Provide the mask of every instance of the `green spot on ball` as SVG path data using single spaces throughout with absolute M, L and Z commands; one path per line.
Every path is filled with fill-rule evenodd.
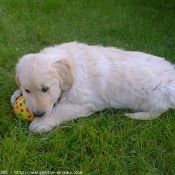
M 18 118 L 21 119 L 23 117 L 22 114 L 18 114 Z

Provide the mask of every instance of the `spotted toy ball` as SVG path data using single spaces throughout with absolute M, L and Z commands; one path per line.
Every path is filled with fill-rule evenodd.
M 20 96 L 16 101 L 14 105 L 14 112 L 16 117 L 22 121 L 30 121 L 30 122 L 34 119 L 34 115 L 31 113 L 30 112 L 25 103 L 25 101 L 24 96 Z

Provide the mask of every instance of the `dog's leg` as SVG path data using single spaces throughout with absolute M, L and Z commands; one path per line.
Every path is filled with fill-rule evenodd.
M 52 119 L 52 116 L 45 116 L 43 117 L 35 117 L 34 119 L 29 126 L 30 131 L 32 131 L 34 133 L 41 133 L 39 134 L 47 132 L 51 130 L 55 127 L 56 127 L 58 123 Z
M 16 102 L 17 98 L 21 96 L 22 94 L 22 93 L 21 89 L 18 89 L 18 91 L 17 89 L 11 97 L 11 103 L 13 107 L 15 102 Z
M 151 112 L 142 112 L 130 113 L 126 113 L 125 116 L 126 116 L 133 119 L 142 120 L 149 120 L 154 119 L 158 117 L 164 112 L 166 111 L 162 111 L 156 112 L 158 111 L 153 111 Z
M 48 116 L 44 116 L 40 118 L 38 117 L 35 118 L 30 125 L 29 128 L 32 132 L 37 133 L 43 133 L 47 132 L 51 130 L 55 127 L 57 127 L 60 123 L 71 120 L 76 119 L 81 117 L 85 117 L 90 115 L 97 111 L 94 106 L 94 105 L 87 103 L 85 104 L 58 104 L 54 107 L 52 111 Z

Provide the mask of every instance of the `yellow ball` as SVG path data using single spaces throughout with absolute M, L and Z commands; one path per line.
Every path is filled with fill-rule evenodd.
M 16 117 L 22 121 L 30 121 L 30 122 L 34 119 L 34 115 L 31 113 L 30 112 L 25 103 L 25 100 L 23 95 L 19 97 L 16 101 L 14 105 L 14 113 Z

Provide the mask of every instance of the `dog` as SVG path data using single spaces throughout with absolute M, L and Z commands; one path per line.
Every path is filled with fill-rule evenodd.
M 26 100 L 26 104 L 30 111 L 37 117 L 30 123 L 29 128 L 33 133 L 44 133 L 49 131 L 56 127 L 63 122 L 82 117 L 86 117 L 98 111 L 111 107 L 118 109 L 128 108 L 134 110 L 134 113 L 127 113 L 124 115 L 132 119 L 147 120 L 156 118 L 169 109 L 175 107 L 175 71 L 174 66 L 163 58 L 140 52 L 127 51 L 113 47 L 94 46 L 90 46 L 86 44 L 75 42 L 71 42 L 49 47 L 44 49 L 38 53 L 24 55 L 18 62 L 16 66 L 16 82 L 19 88 L 11 97 L 11 103 L 14 104 L 16 99 L 22 93 Z

